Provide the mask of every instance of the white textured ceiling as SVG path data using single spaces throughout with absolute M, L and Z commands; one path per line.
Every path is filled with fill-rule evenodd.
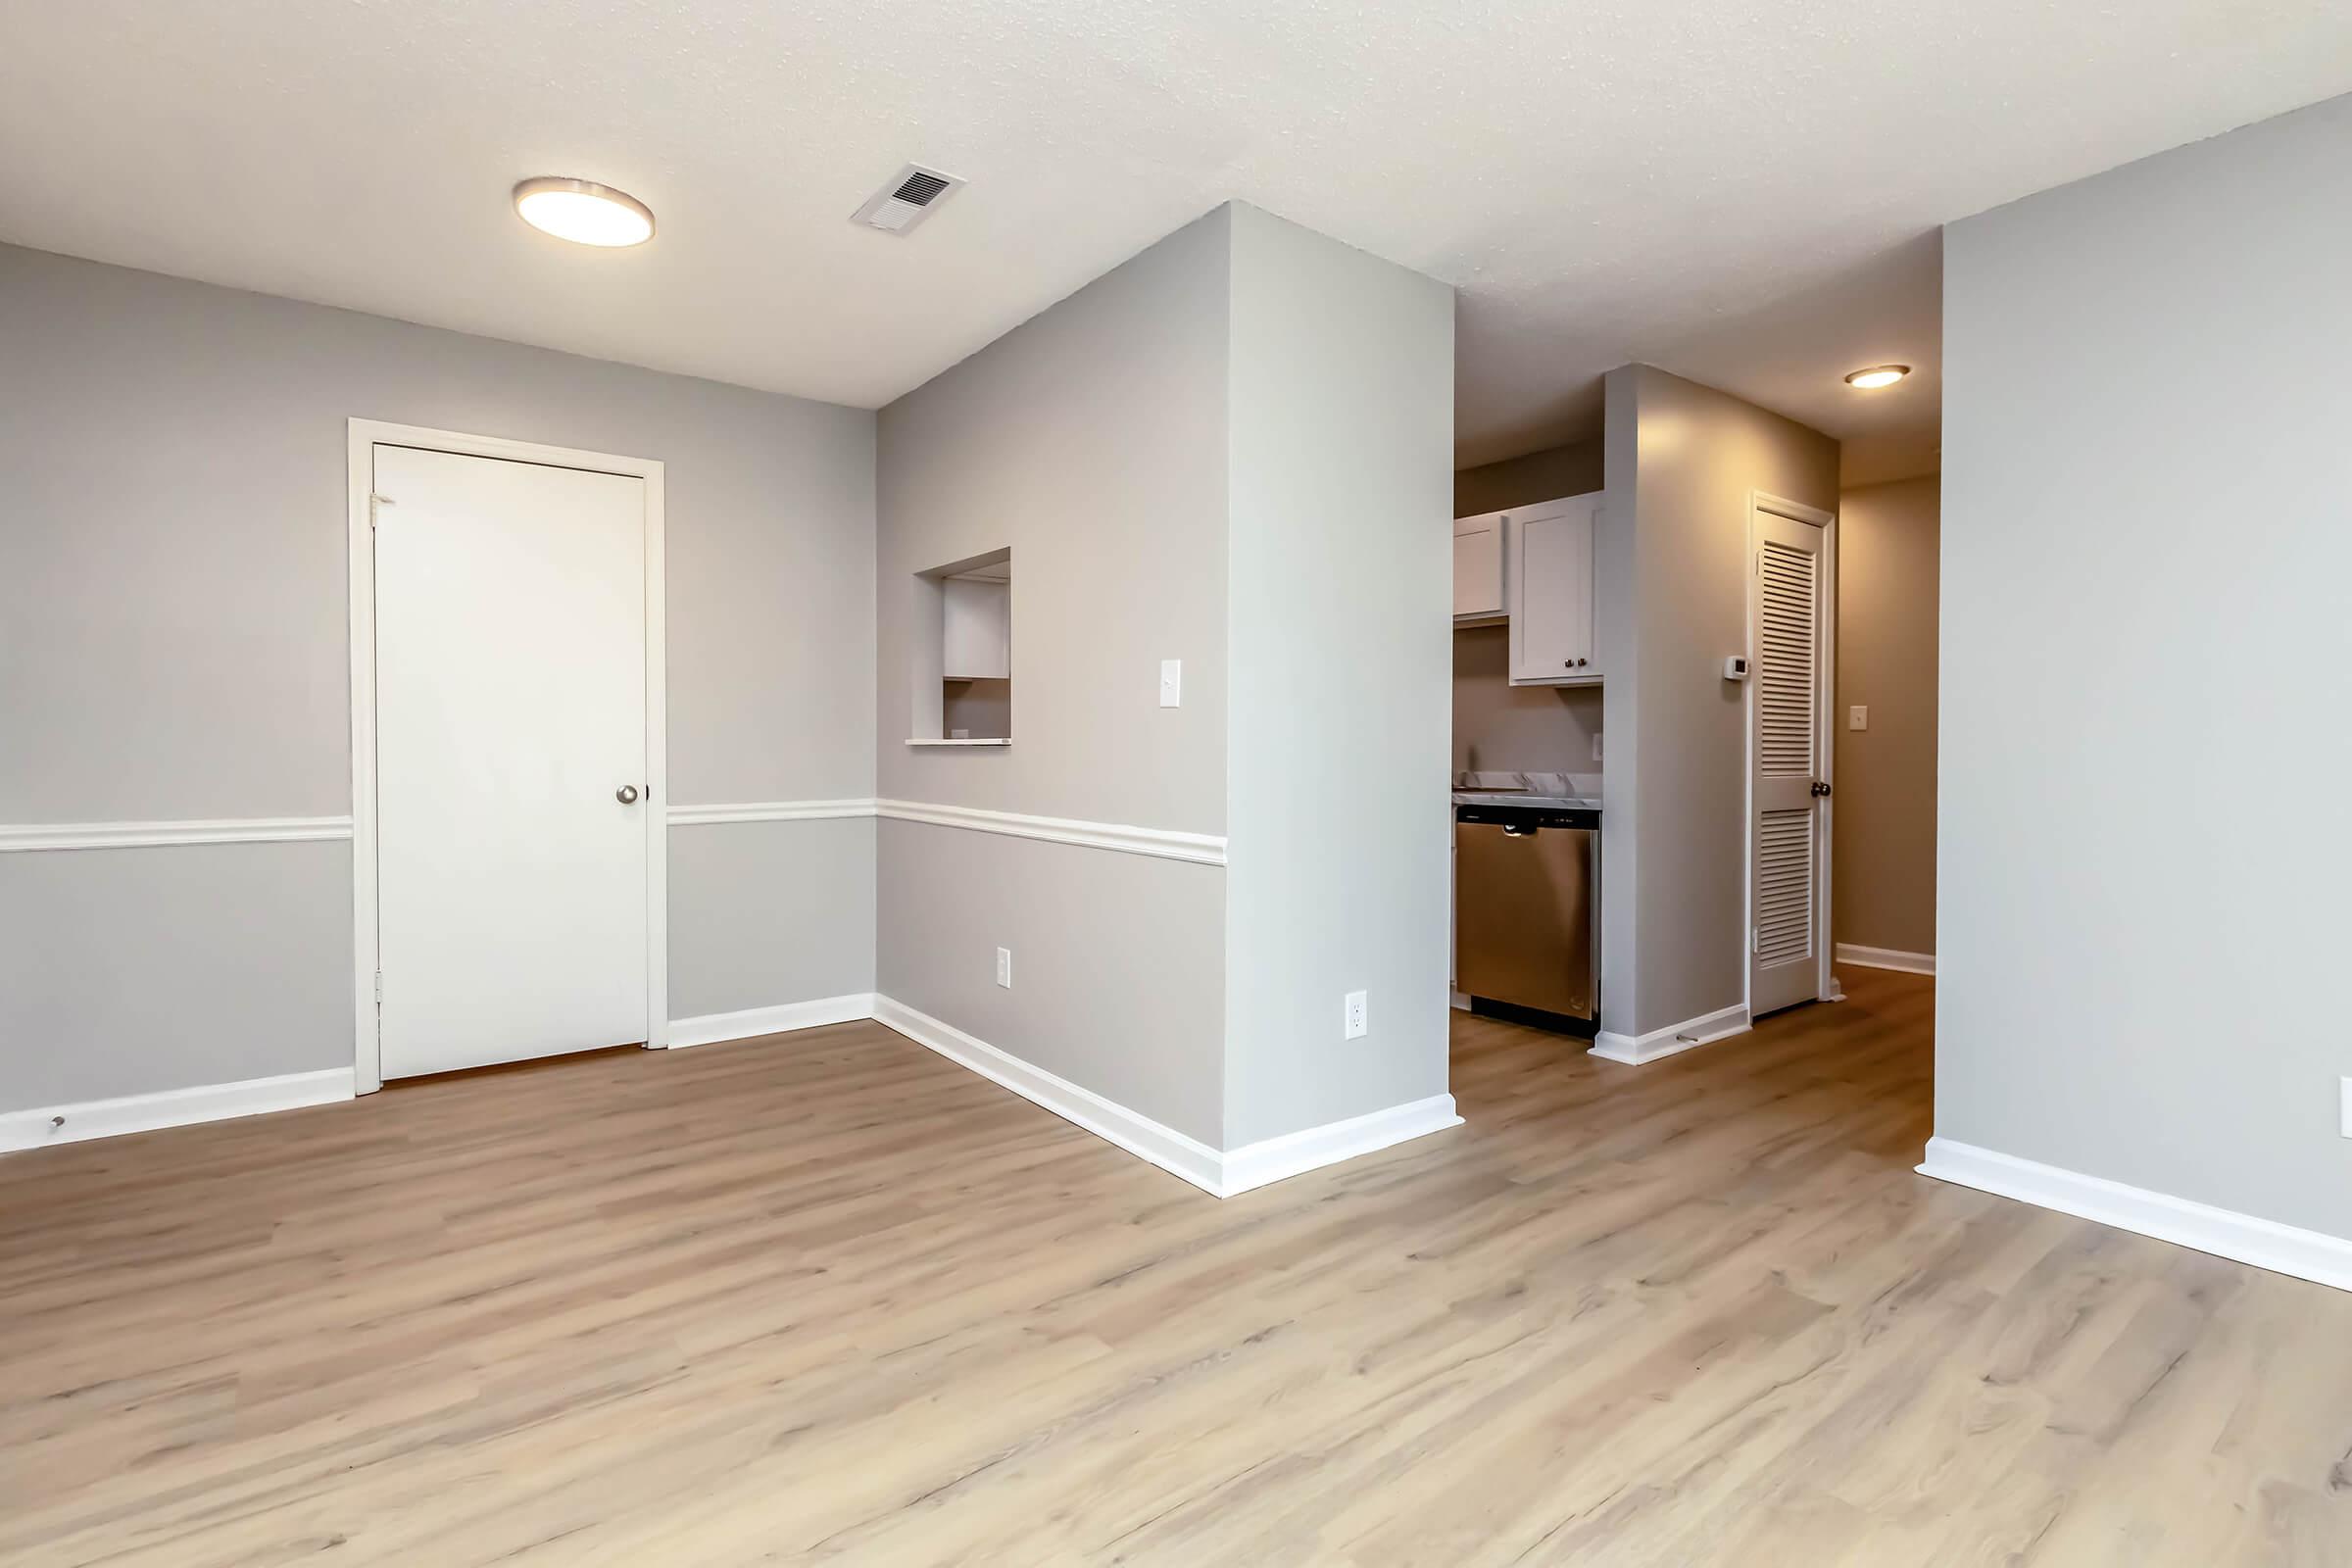
M 1460 287 L 1459 457 L 1486 462 L 1596 428 L 1598 374 L 1637 358 L 1722 386 L 1845 438 L 1857 477 L 1918 468 L 1934 447 L 1940 221 L 2352 88 L 2352 7 L 2339 0 L 1309 0 L 1280 7 L 1233 0 L 7 0 L 0 4 L 0 239 L 835 402 L 875 406 L 905 392 L 1185 220 L 1237 196 Z M 508 187 L 540 173 L 586 175 L 635 192 L 660 215 L 658 240 L 636 251 L 593 252 L 539 236 L 513 218 Z M 972 181 L 907 240 L 852 227 L 850 211 L 908 159 Z M 1842 387 L 1842 370 L 1895 358 L 1925 372 L 1875 398 Z

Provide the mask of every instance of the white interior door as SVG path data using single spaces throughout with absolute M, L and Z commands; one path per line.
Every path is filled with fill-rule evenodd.
M 648 1037 L 648 837 L 645 481 L 637 477 L 381 444 L 373 447 L 376 765 L 379 1034 L 382 1077 L 393 1078 L 645 1041 Z
M 1754 570 L 1750 800 L 1751 1015 L 1820 998 L 1827 928 L 1826 801 L 1828 792 L 1826 704 L 1828 588 L 1825 528 L 1760 508 L 1753 513 Z

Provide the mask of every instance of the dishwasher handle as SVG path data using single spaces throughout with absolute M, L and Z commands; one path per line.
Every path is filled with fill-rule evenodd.
M 1503 824 L 1502 829 L 1503 834 L 1508 837 L 1534 837 L 1539 830 L 1536 826 L 1523 824 Z

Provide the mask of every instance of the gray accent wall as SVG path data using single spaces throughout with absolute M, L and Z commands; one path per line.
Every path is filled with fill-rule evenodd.
M 337 816 L 351 811 L 346 618 L 346 420 L 352 416 L 664 460 L 667 466 L 669 768 L 674 804 L 855 798 L 873 794 L 873 415 L 67 258 L 0 246 L 0 822 Z M 0 857 L 0 930 L 22 934 L 72 917 L 40 941 L 47 960 L 0 987 L 0 1109 L 350 1064 L 348 844 L 58 852 Z M 676 857 L 670 886 L 674 932 L 763 930 L 771 938 L 673 956 L 673 1009 L 770 1004 L 871 989 L 871 962 L 839 927 L 870 917 L 871 878 L 825 842 L 838 823 L 682 827 L 672 833 L 743 837 L 740 861 L 711 837 Z M 189 990 L 191 954 L 220 979 Z M 848 875 L 844 899 L 813 879 Z
M 1446 1093 L 1451 613 L 1452 292 L 1447 286 L 1251 208 L 1232 208 L 1230 696 L 1225 1147 L 1231 1148 Z M 1343 999 L 1357 988 L 1369 991 L 1368 1035 L 1343 1040 Z
M 1750 496 L 1759 491 L 1833 513 L 1838 504 L 1838 447 L 1834 439 L 1724 393 L 1644 365 L 1612 371 L 1606 391 L 1613 443 L 1623 433 L 1632 449 L 1622 466 L 1613 444 L 1598 570 L 1610 756 L 1605 796 L 1603 1028 L 1636 1036 L 1742 1004 L 1747 984 L 1746 847 L 1747 743 L 1745 688 L 1721 676 L 1724 659 L 1747 651 Z M 1623 975 L 1604 955 L 1630 941 L 1639 972 Z M 1630 596 L 1624 574 L 1627 519 L 1634 562 Z M 1630 892 L 1634 907 L 1619 915 L 1610 902 Z
M 2352 98 L 2340 98 L 1994 209 L 1946 229 L 1936 1122 L 1940 1137 L 2271 1220 L 2352 1238 L 2352 1143 L 2338 1133 L 2339 1080 L 2352 1073 L 2342 1001 L 2352 821 L 2343 800 L 2352 678 L 2352 387 L 2345 370 L 2352 340 Z
M 669 942 L 670 1013 L 679 1019 L 874 991 L 876 909 L 876 822 L 867 817 L 678 825 L 669 830 L 670 925 Z
M 1222 1065 L 1224 871 L 1214 866 L 903 820 L 883 820 L 880 847 L 882 994 L 1212 1148 L 1219 1147 Z M 994 983 L 994 949 L 1000 945 L 1013 953 L 1013 987 Z
M 1445 1093 L 1449 600 L 1452 300 L 1446 287 L 1238 204 L 1207 214 L 882 412 L 879 428 L 878 776 L 883 797 L 1229 837 L 1227 868 L 897 820 L 880 821 L 878 988 L 886 995 L 1204 1144 L 1223 1149 Z M 1008 547 L 1011 552 L 1012 737 L 1003 750 L 906 747 L 928 613 L 918 574 Z M 1355 988 L 1373 993 L 1369 1037 L 1343 1042 L 1342 1002 Z M 1160 660 L 1184 661 L 1183 706 L 1156 706 Z M 994 985 L 996 948 L 1011 950 L 1013 986 Z
M 884 798 L 1207 834 L 1226 830 L 1227 352 L 1231 213 L 1221 208 L 1166 238 L 882 411 L 879 422 L 877 771 Z M 1221 1142 L 1223 872 L 1213 867 L 886 818 L 878 823 L 881 863 L 877 969 L 880 992 L 1214 1148 Z M 912 748 L 905 744 L 920 670 L 917 573 L 1011 548 L 1011 745 L 1002 749 Z M 1182 707 L 1157 707 L 1159 661 L 1184 661 Z M 1014 986 L 994 985 L 996 948 L 1012 951 Z M 1177 995 L 1140 1004 L 1155 976 Z
M 1637 613 L 1636 481 L 1641 465 L 1639 367 L 1624 367 L 1604 377 L 1604 493 L 1594 531 L 1594 639 L 1604 676 L 1601 695 L 1604 732 L 1611 737 L 1604 775 L 1601 860 L 1599 1029 L 1616 1034 L 1638 1036 L 1640 971 L 1638 848 L 1642 818 L 1642 759 L 1636 741 L 1642 671 Z
M 355 416 L 663 460 L 668 532 L 669 807 L 884 799 L 1230 838 L 1231 867 L 885 817 L 697 823 L 670 829 L 671 1016 L 735 1012 L 875 990 L 1206 1145 L 1227 1149 L 1446 1093 L 1452 298 L 1445 286 L 1249 208 L 1225 207 L 1171 235 L 880 413 L 879 416 L 27 251 L 0 249 L 0 823 L 345 815 L 350 811 L 346 632 L 346 420 Z M 0 856 L 0 1110 L 348 1066 L 352 1060 L 348 843 L 69 851 Z M 1011 552 L 1011 745 L 911 748 L 925 638 L 926 571 Z M 1371 993 L 1369 1037 L 1343 1040 L 1343 996 Z M 1160 662 L 1183 661 L 1182 706 L 1158 706 Z M 995 985 L 997 948 L 1012 952 L 1012 987 Z
M 292 842 L 0 854 L 0 1112 L 352 1066 L 350 844 L 346 842 Z
M 882 797 L 1213 834 L 1224 831 L 1226 690 L 1226 355 L 1228 213 L 1222 207 L 1161 241 L 881 411 L 879 425 L 877 769 Z M 917 671 L 916 574 L 1010 547 L 1011 747 L 974 750 L 906 747 L 917 683 L 937 677 Z M 1159 661 L 1184 661 L 1183 707 L 1157 708 Z

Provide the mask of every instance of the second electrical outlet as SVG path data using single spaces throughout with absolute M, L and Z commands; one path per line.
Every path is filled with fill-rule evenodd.
M 999 947 L 996 951 L 996 983 L 999 987 L 1010 988 L 1012 983 L 1011 956 L 1008 949 Z
M 1368 992 L 1356 991 L 1346 995 L 1344 1003 L 1344 1038 L 1350 1039 L 1362 1038 L 1368 1033 Z

